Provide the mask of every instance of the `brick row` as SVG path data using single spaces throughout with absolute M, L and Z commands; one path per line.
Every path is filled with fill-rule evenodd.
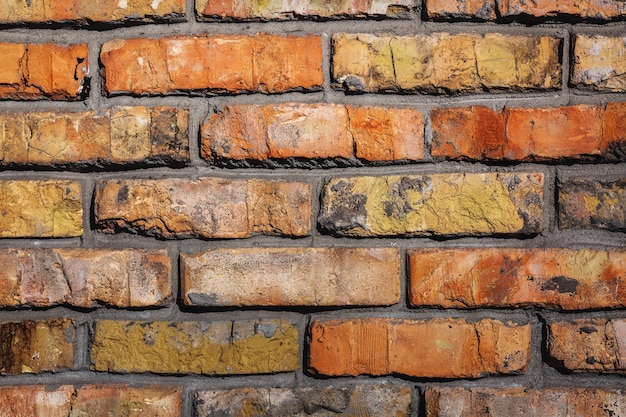
M 543 231 L 544 213 L 544 175 L 539 172 L 446 174 L 340 177 L 330 178 L 323 187 L 317 223 L 322 232 L 337 236 L 438 236 L 449 237 L 469 235 L 533 235 Z M 204 177 L 193 180 L 179 178 L 157 179 L 123 179 L 101 180 L 96 184 L 94 203 L 94 228 L 105 233 L 129 232 L 162 238 L 245 238 L 255 235 L 267 235 L 300 237 L 312 234 L 313 188 L 311 183 L 260 179 L 233 179 L 214 177 Z M 71 180 L 0 180 L 0 237 L 76 237 L 83 233 L 83 198 L 82 183 Z M 558 180 L 557 210 L 560 228 L 625 230 L 626 184 L 624 179 L 563 178 Z
M 437 94 L 542 90 L 552 90 L 561 88 L 562 68 L 560 54 L 562 40 L 556 37 L 510 35 L 494 33 L 484 35 L 439 33 L 408 36 L 338 33 L 332 38 L 332 82 L 335 87 L 350 92 L 415 92 Z M 312 35 L 298 37 L 266 34 L 250 35 L 180 35 L 157 39 L 147 38 L 119 39 L 105 42 L 100 52 L 104 90 L 108 95 L 233 94 L 252 92 L 273 93 L 320 90 L 323 86 L 321 37 Z M 87 44 L 70 45 L 6 43 L 0 44 L 5 61 L 0 70 L 0 97 L 7 99 L 34 99 L 81 100 L 89 94 L 89 53 Z M 570 81 L 573 86 L 600 91 L 624 91 L 623 73 L 626 67 L 624 38 L 578 34 L 574 38 L 572 71 Z

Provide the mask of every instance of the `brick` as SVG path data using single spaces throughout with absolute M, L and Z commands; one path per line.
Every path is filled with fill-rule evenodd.
M 75 325 L 70 319 L 48 319 L 50 320 L 12 322 L 0 323 L 0 375 L 15 375 L 27 373 L 56 372 L 73 367 L 74 353 L 73 344 L 75 336 Z
M 400 301 L 400 255 L 398 250 L 393 248 L 336 248 L 252 248 L 248 249 L 221 249 L 195 254 L 181 254 L 181 281 L 183 300 L 186 305 L 201 306 L 329 306 L 390 305 Z
M 42 385 L 24 385 L 22 386 L 12 386 L 0 387 L 0 415 L 4 416 L 19 417 L 66 417 L 70 416 L 72 399 L 75 394 L 73 386 L 61 385 L 54 388 Z
M 577 34 L 574 39 L 572 71 L 570 81 L 573 86 L 599 91 L 620 92 L 626 91 L 626 41 L 626 37 L 611 37 Z
M 626 12 L 626 5 L 619 2 L 608 0 L 560 0 L 558 1 L 544 0 L 535 1 L 531 3 L 520 0 L 498 0 L 498 8 L 502 17 L 526 15 L 540 18 L 556 16 L 569 15 L 585 19 L 589 18 L 599 20 L 610 20 L 617 17 L 623 16 Z
M 179 21 L 184 20 L 185 8 L 185 0 L 136 0 L 126 1 L 110 0 L 95 2 L 88 0 L 35 0 L 26 2 L 21 0 L 4 0 L 0 5 L 0 23 L 5 24 L 71 22 L 89 23 L 94 22 L 112 22 L 139 21 L 152 22 L 165 20 L 172 21 Z
M 257 160 L 296 158 L 321 159 L 336 158 L 348 159 L 354 157 L 371 161 L 416 160 L 424 158 L 423 139 L 423 116 L 419 111 L 411 109 L 396 109 L 377 107 L 355 107 L 332 104 L 307 104 L 289 103 L 263 106 L 253 105 L 243 105 L 225 106 L 214 110 L 203 123 L 201 146 L 202 157 L 210 161 Z
M 255 234 L 301 236 L 307 235 L 311 228 L 311 186 L 305 183 L 272 181 L 259 179 L 239 180 L 216 178 L 201 178 L 197 180 L 175 179 L 151 180 L 147 179 L 103 180 L 96 185 L 95 208 L 96 223 L 104 232 L 113 233 L 120 230 L 168 238 L 179 237 L 229 238 L 245 238 Z
M 89 65 L 89 52 L 87 44 L 80 44 L 64 46 L 52 44 L 32 44 L 10 43 L 0 43 L 0 55 L 4 56 L 2 65 L 0 65 L 0 99 L 22 99 L 27 100 L 47 98 L 57 100 L 82 100 L 87 93 Z
M 464 159 L 479 160 L 483 159 L 527 161 L 559 159 L 601 159 L 613 160 L 621 157 L 618 153 L 622 140 L 603 136 L 604 111 L 602 107 L 586 105 L 552 108 L 505 108 L 501 113 L 482 107 L 435 109 L 431 114 L 433 133 L 432 152 L 433 156 L 454 159 Z
M 626 179 L 610 180 L 603 181 L 599 180 L 574 178 L 558 181 L 558 211 L 559 227 L 563 229 L 577 228 L 588 229 L 606 229 L 614 231 L 621 231 L 626 230 Z
M 0 185 L 0 238 L 15 237 L 73 237 L 82 235 L 82 217 L 81 184 L 75 181 L 53 180 L 1 180 Z
M 181 389 L 165 386 L 129 387 L 122 384 L 113 385 L 83 385 L 78 387 L 69 385 L 54 386 L 32 385 L 0 387 L 0 415 L 16 417 L 49 417 L 100 416 L 111 415 L 133 417 L 180 417 Z
M 181 388 L 166 386 L 131 387 L 121 384 L 110 384 L 108 385 L 83 385 L 76 389 L 76 396 L 72 402 L 72 412 L 69 416 L 105 416 L 109 415 L 135 417 L 181 417 Z
M 603 122 L 603 139 L 602 148 L 606 150 L 606 154 L 616 160 L 622 160 L 626 159 L 626 103 L 607 103 L 604 113 Z
M 141 250 L 67 249 L 0 249 L 0 263 L 5 266 L 0 272 L 0 306 L 10 307 L 23 306 L 47 307 L 62 304 L 78 307 L 89 308 L 104 305 L 119 307 L 136 307 L 159 306 L 171 301 L 171 263 L 166 250 L 145 251 Z
M 552 388 L 532 389 L 521 387 L 502 388 L 498 389 L 477 387 L 467 388 L 456 388 L 438 387 L 425 390 L 426 417 L 449 417 L 462 415 L 464 417 L 484 417 L 486 412 L 491 416 L 526 417 L 540 417 L 545 416 L 558 417 L 581 416 L 620 416 L 626 414 L 626 405 L 622 391 L 606 389 L 582 388 Z
M 425 7 L 427 16 L 432 19 L 439 20 L 495 20 L 497 16 L 496 13 L 497 8 L 495 0 L 426 0 Z
M 158 39 L 143 38 L 107 41 L 103 44 L 100 57 L 104 70 L 104 88 L 108 94 L 157 95 L 187 93 L 237 93 L 252 92 L 275 93 L 297 90 L 302 91 L 319 90 L 323 83 L 321 37 L 312 35 L 304 37 L 258 34 L 253 36 L 241 35 L 223 35 L 175 36 Z
M 295 371 L 300 367 L 298 329 L 288 320 L 229 321 L 213 322 L 146 322 L 101 320 L 96 322 L 93 343 L 91 348 L 92 370 L 110 372 L 144 372 L 178 374 L 214 374 L 218 375 L 239 374 L 257 374 Z
M 99 166 L 105 164 L 157 164 L 189 162 L 188 124 L 189 112 L 185 110 L 166 107 L 117 107 L 98 114 L 92 111 L 68 113 L 56 112 L 0 113 L 0 128 L 4 135 L 0 136 L 0 165 L 17 166 L 31 165 L 48 166 Z
M 482 92 L 486 90 L 495 92 L 557 89 L 561 84 L 561 68 L 559 54 L 560 40 L 552 37 L 515 36 L 499 34 L 476 35 L 472 34 L 453 35 L 445 33 L 423 34 L 411 36 L 402 36 L 340 33 L 333 36 L 332 77 L 335 87 L 354 92 L 418 92 L 440 94 Z
M 530 349 L 530 324 L 519 325 L 487 319 L 472 323 L 459 319 L 405 320 L 395 319 L 371 318 L 367 319 L 315 321 L 310 325 L 309 372 L 325 376 L 358 375 L 370 375 L 375 376 L 398 374 L 413 377 L 436 378 L 476 378 L 492 374 L 510 374 L 524 372 L 529 359 Z
M 579 319 L 575 320 L 549 323 L 548 327 L 546 344 L 551 363 L 557 367 L 572 372 L 626 373 L 626 320 L 620 319 L 607 320 L 603 319 Z
M 416 5 L 413 0 L 379 0 L 370 2 L 362 0 L 322 2 L 275 0 L 260 3 L 250 0 L 234 0 L 226 1 L 196 0 L 196 12 L 201 18 L 208 19 L 263 20 L 288 20 L 312 17 L 322 18 L 369 17 L 393 17 L 403 12 L 415 10 Z
M 324 187 L 318 223 L 323 230 L 342 236 L 445 235 L 532 234 L 542 231 L 543 187 L 543 175 L 539 173 L 505 173 L 461 174 L 444 174 L 368 177 L 333 178 Z
M 626 251 L 617 249 L 609 250 L 542 248 L 523 249 L 505 248 L 463 248 L 445 249 L 411 249 L 408 254 L 409 274 L 409 301 L 411 305 L 451 308 L 508 307 L 536 306 L 566 310 L 579 310 L 613 308 L 623 308 L 626 304 L 626 293 L 619 288 L 624 286 L 626 278 Z
M 409 387 L 390 385 L 359 385 L 349 388 L 298 388 L 294 389 L 284 388 L 243 388 L 228 390 L 221 390 L 199 391 L 195 397 L 195 408 L 197 417 L 208 417 L 213 416 L 234 417 L 244 415 L 248 412 L 254 412 L 255 416 L 279 417 L 312 415 L 335 416 L 349 416 L 366 415 L 372 417 L 382 416 L 409 417 L 411 410 L 411 391 Z

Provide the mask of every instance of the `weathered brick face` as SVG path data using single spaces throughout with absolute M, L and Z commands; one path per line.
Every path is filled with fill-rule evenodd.
M 613 0 L 0 0 L 0 417 L 356 417 L 626 417 L 626 1 Z

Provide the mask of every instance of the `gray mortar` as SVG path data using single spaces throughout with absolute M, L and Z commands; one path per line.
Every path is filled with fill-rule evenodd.
M 60 102 L 44 101 L 24 102 L 2 101 L 2 111 L 99 111 L 117 105 L 165 105 L 190 109 L 190 166 L 178 169 L 160 167 L 112 172 L 68 172 L 60 170 L 0 171 L 0 179 L 71 179 L 81 181 L 83 188 L 85 225 L 91 225 L 93 187 L 97 179 L 221 176 L 231 178 L 264 178 L 298 180 L 312 184 L 314 195 L 319 195 L 324 183 L 333 176 L 506 171 L 538 171 L 546 174 L 544 233 L 527 239 L 476 237 L 437 240 L 426 238 L 379 238 L 363 239 L 339 238 L 322 235 L 315 229 L 309 237 L 297 239 L 257 236 L 247 239 L 217 240 L 161 240 L 130 234 L 106 235 L 86 228 L 81 238 L 57 239 L 0 239 L 0 248 L 83 247 L 168 249 L 172 263 L 173 292 L 178 295 L 179 285 L 178 253 L 189 253 L 218 248 L 249 247 L 317 247 L 336 246 L 357 247 L 378 246 L 399 248 L 402 255 L 401 282 L 404 289 L 399 304 L 389 307 L 330 309 L 228 309 L 217 311 L 182 311 L 175 301 L 164 308 L 138 311 L 103 308 L 87 311 L 58 307 L 40 310 L 22 309 L 0 311 L 0 322 L 65 317 L 75 320 L 78 326 L 76 348 L 76 371 L 0 377 L 0 386 L 27 384 L 83 384 L 92 383 L 167 384 L 183 387 L 183 416 L 193 416 L 193 394 L 199 390 L 244 387 L 347 387 L 357 384 L 388 382 L 413 387 L 413 416 L 418 416 L 419 393 L 433 386 L 498 387 L 518 385 L 530 388 L 558 386 L 626 388 L 626 379 L 616 375 L 581 374 L 566 376 L 543 362 L 541 347 L 543 322 L 580 318 L 622 318 L 623 311 L 615 310 L 567 313 L 532 307 L 513 309 L 457 309 L 411 308 L 407 306 L 406 249 L 423 247 L 571 247 L 614 248 L 626 246 L 626 234 L 599 230 L 557 230 L 554 200 L 556 177 L 574 177 L 591 178 L 626 177 L 626 164 L 601 164 L 579 163 L 564 166 L 536 163 L 512 164 L 508 167 L 466 162 L 431 162 L 429 112 L 436 107 L 483 105 L 496 109 L 504 107 L 547 107 L 577 104 L 604 104 L 610 101 L 626 101 L 626 94 L 600 94 L 568 88 L 570 36 L 575 33 L 614 35 L 624 23 L 594 24 L 545 23 L 528 27 L 520 24 L 422 22 L 418 11 L 406 19 L 266 22 L 223 23 L 195 21 L 194 0 L 187 0 L 187 23 L 151 24 L 126 27 L 112 26 L 104 30 L 73 30 L 69 24 L 60 29 L 11 28 L 2 30 L 2 41 L 39 43 L 44 42 L 66 43 L 87 42 L 90 48 L 91 94 L 85 102 Z M 415 107 L 424 113 L 426 125 L 426 161 L 402 165 L 350 167 L 338 169 L 260 168 L 227 169 L 212 167 L 200 158 L 198 147 L 199 125 L 206 115 L 209 105 L 282 103 L 292 101 L 310 103 L 318 102 L 384 106 Z M 341 32 L 388 33 L 399 35 L 436 32 L 552 35 L 563 39 L 563 87 L 560 91 L 445 96 L 377 94 L 347 95 L 330 87 L 330 45 L 333 34 Z M 471 321 L 488 318 L 532 323 L 532 356 L 527 372 L 521 375 L 441 382 L 391 376 L 376 378 L 365 377 L 321 379 L 311 377 L 305 371 L 304 344 L 308 322 L 314 319 L 355 318 L 372 316 L 419 319 L 442 317 L 461 317 Z M 100 46 L 107 40 L 137 37 L 157 38 L 175 34 L 254 34 L 258 32 L 322 35 L 324 80 L 323 91 L 311 93 L 255 94 L 230 96 L 106 97 L 100 95 L 102 82 L 98 60 Z M 89 371 L 89 328 L 95 319 L 120 319 L 172 321 L 193 320 L 252 320 L 260 318 L 286 318 L 296 323 L 300 333 L 300 345 L 303 367 L 297 372 L 269 375 L 211 377 L 194 375 L 176 376 L 145 374 L 108 374 Z M 320 203 L 314 199 L 312 220 L 315 225 Z

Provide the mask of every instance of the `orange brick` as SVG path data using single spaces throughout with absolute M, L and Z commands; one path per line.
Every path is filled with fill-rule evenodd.
M 0 165 L 79 166 L 98 166 L 102 164 L 153 164 L 189 162 L 188 111 L 169 107 L 116 107 L 98 114 L 92 111 L 67 113 L 59 112 L 0 113 L 0 129 L 8 133 L 0 137 Z
M 607 320 L 603 319 L 579 319 L 567 321 L 549 323 L 546 344 L 548 353 L 552 361 L 553 365 L 571 372 L 626 373 L 626 320 L 620 319 Z
M 336 158 L 348 159 L 356 155 L 358 158 L 375 161 L 388 161 L 408 159 L 415 160 L 423 158 L 423 117 L 419 111 L 410 109 L 396 109 L 372 107 L 354 107 L 332 104 L 294 104 L 225 106 L 212 112 L 202 125 L 202 157 L 209 160 L 256 160 L 296 158 L 321 159 Z
M 475 20 L 496 20 L 496 2 L 493 0 L 426 0 L 425 7 L 428 18 L 440 20 L 452 19 Z
M 526 161 L 560 159 L 596 159 L 619 160 L 624 158 L 622 149 L 626 140 L 621 136 L 620 119 L 626 112 L 622 103 L 612 103 L 607 106 L 607 112 L 600 106 L 583 105 L 553 108 L 505 108 L 501 113 L 482 107 L 436 109 L 431 112 L 433 134 L 432 151 L 433 156 L 454 159 L 483 160 L 481 159 Z
M 436 387 L 425 390 L 426 417 L 446 417 L 451 415 L 449 410 L 454 410 L 455 415 L 466 417 L 484 417 L 486 410 L 492 415 L 500 415 L 510 417 L 543 416 L 559 417 L 582 416 L 617 416 L 622 415 L 626 405 L 625 397 L 622 391 L 618 390 L 586 388 L 552 388 L 530 389 L 526 387 L 498 388 L 491 388 L 473 387 L 469 388 L 451 387 Z
M 304 37 L 259 34 L 252 36 L 239 35 L 191 36 L 175 36 L 159 39 L 140 38 L 105 42 L 102 48 L 100 59 L 104 67 L 104 87 L 109 94 L 127 93 L 153 95 L 186 92 L 238 93 L 260 91 L 266 93 L 275 93 L 294 90 L 310 91 L 319 89 L 323 83 L 321 37 L 312 35 Z
M 397 303 L 400 297 L 400 257 L 397 249 L 375 248 L 358 249 L 338 248 L 253 248 L 249 249 L 220 249 L 197 254 L 181 254 L 181 284 L 184 304 L 195 306 L 328 306 L 389 305 Z
M 0 55 L 5 56 L 0 67 L 0 98 L 21 99 L 36 99 L 47 98 L 57 100 L 81 100 L 86 93 L 86 77 L 89 71 L 88 48 L 86 44 L 63 46 L 52 44 L 34 44 L 0 43 Z
M 221 18 L 251 20 L 291 20 L 295 18 L 306 17 L 343 18 L 347 17 L 392 16 L 402 12 L 413 10 L 416 6 L 413 0 L 400 0 L 396 1 L 386 0 L 381 0 L 373 2 L 362 0 L 352 0 L 344 2 L 322 2 L 275 0 L 261 3 L 250 0 L 222 0 L 218 1 L 208 0 L 196 0 L 196 10 L 198 15 L 205 18 Z
M 488 248 L 472 249 L 466 248 L 440 249 L 417 249 L 409 251 L 409 302 L 415 306 L 433 306 L 447 308 L 517 307 L 530 305 L 567 310 L 576 310 L 614 308 L 623 308 L 626 304 L 626 293 L 620 290 L 626 283 L 626 251 L 616 249 L 607 251 L 587 249 L 539 249 Z
M 465 108 L 457 108 L 435 109 L 431 111 L 431 123 L 433 134 L 431 150 L 432 155 L 438 157 L 445 157 L 453 159 L 463 158 L 474 159 L 500 159 L 503 155 L 505 143 L 505 121 L 502 114 L 485 107 L 476 106 Z
M 73 345 L 76 331 L 74 322 L 68 319 L 50 319 L 39 321 L 27 321 L 0 323 L 0 375 L 14 375 L 28 373 L 53 372 L 72 368 L 74 360 L 74 349 Z
M 77 386 L 65 385 L 57 386 L 31 385 L 0 387 L 0 415 L 16 417 L 64 417 L 78 415 L 100 416 L 109 415 L 136 417 L 140 415 L 146 417 L 181 417 L 181 389 L 167 386 L 130 387 L 120 384 L 113 385 L 85 385 Z
M 5 266 L 0 272 L 0 306 L 19 306 L 26 305 L 42 307 L 64 304 L 86 308 L 96 307 L 101 304 L 119 307 L 141 307 L 161 305 L 171 300 L 171 264 L 166 250 L 151 251 L 131 250 L 65 249 L 0 249 L 0 263 Z
M 312 373 L 329 376 L 354 375 L 378 375 L 400 374 L 413 377 L 442 378 L 475 378 L 491 374 L 507 374 L 523 372 L 529 360 L 530 348 L 530 325 L 517 325 L 488 319 L 473 323 L 458 319 L 435 319 L 427 321 L 371 318 L 367 319 L 315 321 L 311 324 L 308 368 Z
M 109 22 L 138 21 L 153 22 L 157 20 L 179 21 L 184 20 L 185 6 L 184 0 L 134 0 L 130 1 L 107 0 L 95 2 L 91 0 L 36 0 L 27 2 L 20 0 L 5 0 L 0 3 L 0 23 L 18 24 L 26 22 L 31 23 L 64 22 L 71 21 L 84 23 L 89 22 Z
M 259 179 L 239 180 L 216 178 L 202 178 L 195 181 L 184 179 L 167 179 L 159 180 L 137 179 L 101 181 L 96 185 L 95 208 L 96 223 L 104 232 L 115 232 L 121 230 L 169 238 L 178 237 L 233 238 L 249 237 L 255 234 L 301 236 L 307 235 L 311 228 L 311 186 L 305 183 L 272 181 Z

